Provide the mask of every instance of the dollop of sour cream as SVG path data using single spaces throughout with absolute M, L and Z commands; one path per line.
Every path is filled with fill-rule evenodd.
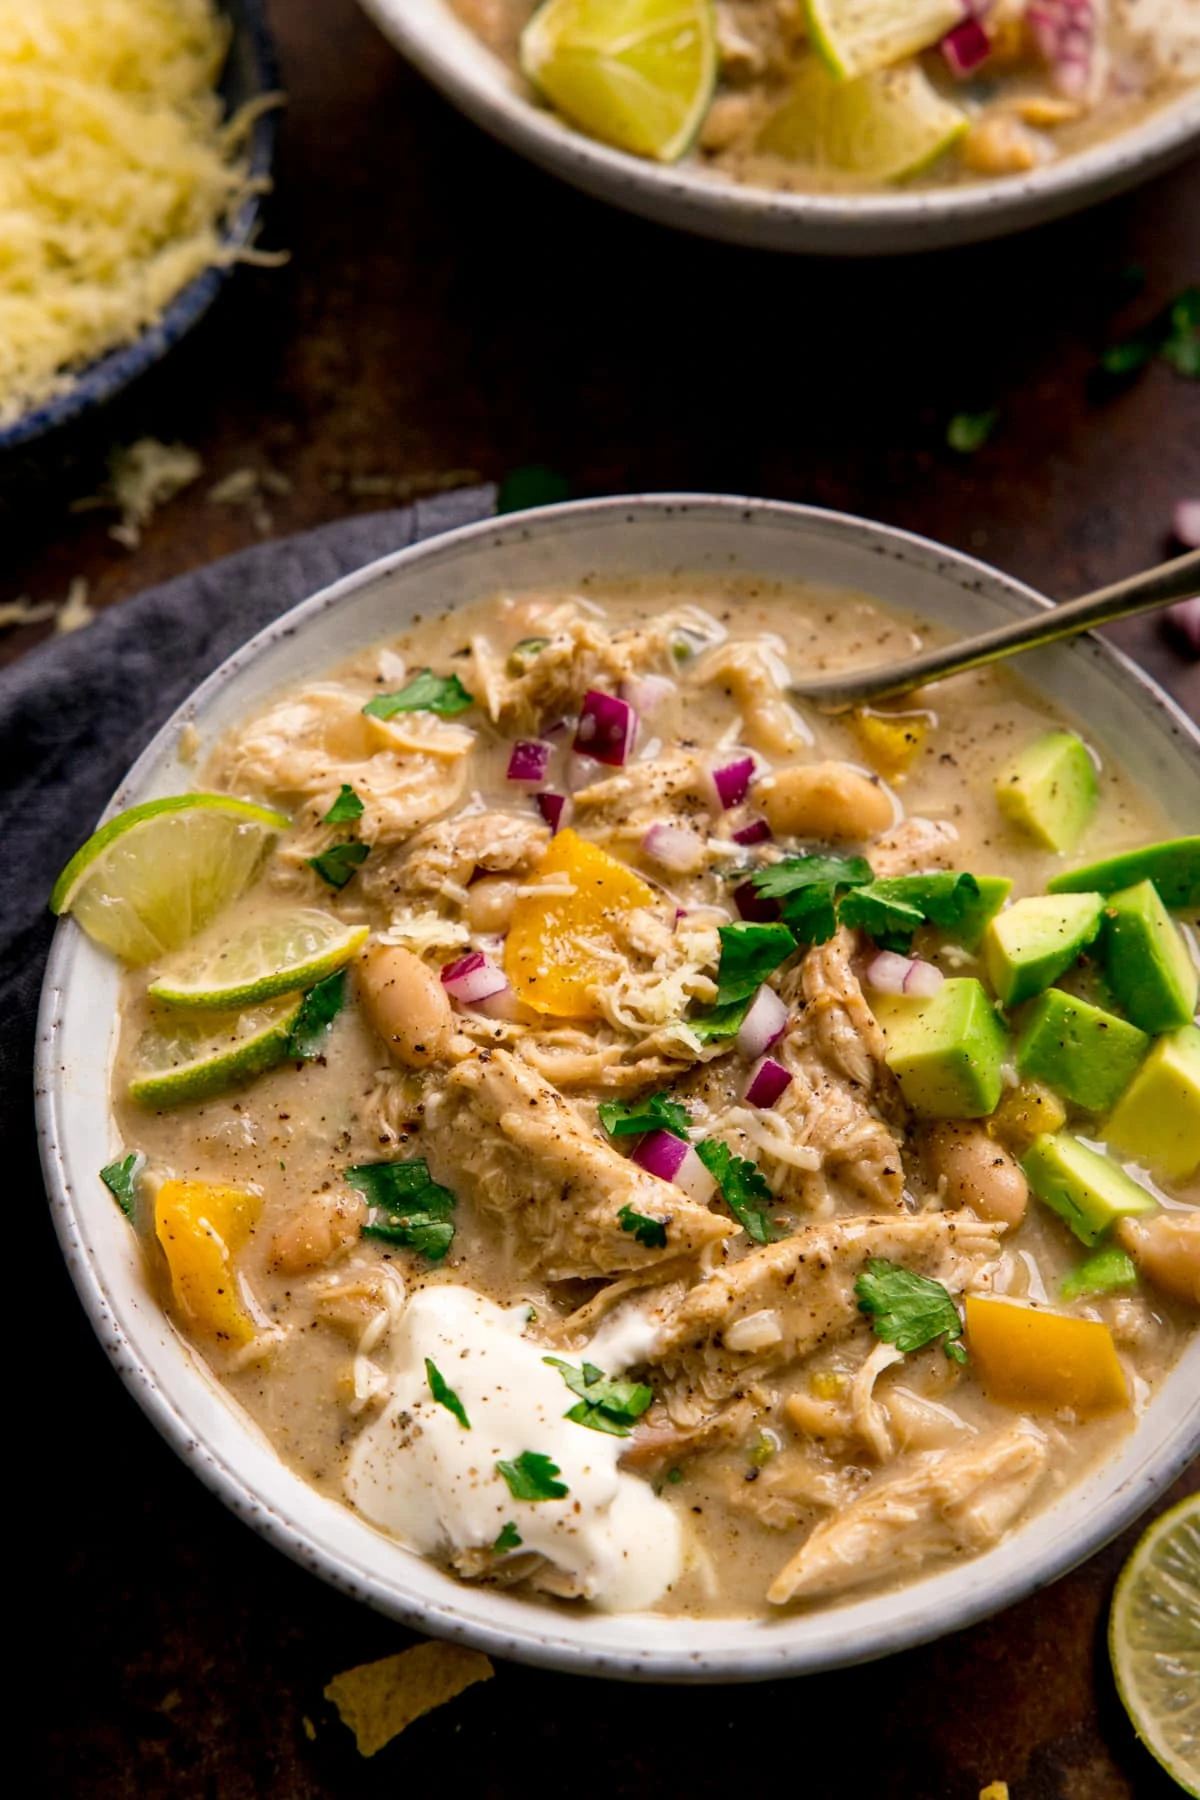
M 345 1486 L 350 1500 L 365 1516 L 423 1555 L 489 1549 L 511 1521 L 525 1551 L 536 1552 L 570 1576 L 579 1593 L 607 1611 L 638 1611 L 653 1605 L 678 1576 L 684 1559 L 678 1515 L 647 1484 L 617 1467 L 625 1440 L 581 1426 L 563 1416 L 576 1403 L 557 1369 L 545 1364 L 546 1349 L 525 1337 L 528 1307 L 503 1308 L 460 1285 L 429 1287 L 412 1296 L 393 1334 L 388 1402 L 383 1413 L 358 1436 L 350 1457 Z M 551 1458 L 569 1492 L 559 1500 L 516 1500 L 496 1464 L 515 1461 L 526 1451 Z M 461 1402 L 470 1429 L 431 1396 L 426 1358 Z

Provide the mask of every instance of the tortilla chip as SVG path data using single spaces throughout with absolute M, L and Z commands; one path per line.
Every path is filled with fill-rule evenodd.
M 979 1800 L 1010 1800 L 1008 1785 L 1006 1781 L 996 1781 L 989 1784 L 980 1791 Z
M 387 1658 L 351 1668 L 334 1677 L 324 1691 L 349 1729 L 355 1734 L 360 1755 L 371 1757 L 422 1715 L 450 1701 L 477 1682 L 490 1679 L 495 1670 L 486 1655 L 452 1644 L 429 1641 Z

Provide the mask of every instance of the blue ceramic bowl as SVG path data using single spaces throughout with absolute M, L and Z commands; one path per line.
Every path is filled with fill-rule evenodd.
M 81 369 L 69 389 L 24 414 L 0 431 L 0 454 L 27 443 L 105 403 L 165 355 L 206 312 L 236 265 L 209 268 L 190 281 L 173 299 L 159 320 L 130 343 L 107 353 Z M 279 87 L 278 67 L 262 0 L 218 0 L 219 9 L 229 16 L 233 29 L 229 52 L 219 87 L 228 116 L 246 102 Z M 270 172 L 276 134 L 276 112 L 268 112 L 257 119 L 250 136 L 250 174 L 256 178 Z M 251 241 L 262 208 L 262 195 L 248 194 L 222 233 L 222 242 L 235 248 Z

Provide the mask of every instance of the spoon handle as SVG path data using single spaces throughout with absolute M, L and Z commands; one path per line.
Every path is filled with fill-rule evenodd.
M 1076 635 L 1097 626 L 1200 594 L 1200 550 L 1194 550 L 1163 564 L 1136 574 L 1104 588 L 973 637 L 942 646 L 886 670 L 850 672 L 793 686 L 792 696 L 835 709 L 867 701 L 903 695 L 925 684 Z

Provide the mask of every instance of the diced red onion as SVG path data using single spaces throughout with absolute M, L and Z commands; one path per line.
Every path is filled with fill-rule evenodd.
M 758 1059 L 782 1036 L 788 1021 L 787 1007 L 776 991 L 764 982 L 757 992 L 744 1018 L 737 1034 L 736 1042 L 739 1053 L 750 1062 Z
M 912 997 L 929 998 L 939 990 L 945 979 L 940 969 L 923 959 L 903 956 L 895 952 L 883 951 L 876 956 L 866 970 L 866 982 L 874 991 L 894 995 L 904 994 Z
M 619 693 L 622 699 L 632 706 L 639 717 L 651 717 L 662 704 L 676 692 L 675 684 L 669 678 L 657 675 L 628 676 L 619 683 Z
M 704 842 L 692 831 L 684 827 L 663 823 L 656 823 L 649 828 L 642 839 L 641 846 L 643 853 L 664 868 L 680 873 L 694 873 L 703 866 L 706 850 Z
M 1175 604 L 1167 609 L 1165 617 L 1172 634 L 1179 638 L 1194 655 L 1200 654 L 1200 597 Z
M 767 1055 L 762 1057 L 751 1071 L 744 1097 L 746 1104 L 765 1109 L 772 1108 L 793 1079 L 791 1072 L 779 1062 Z
M 780 906 L 777 900 L 760 895 L 752 882 L 748 881 L 734 889 L 733 898 L 740 917 L 747 922 L 760 923 L 773 922 L 780 918 Z
M 615 695 L 606 694 L 596 690 L 588 690 L 584 698 L 574 741 L 574 750 L 609 766 L 623 766 L 633 746 L 637 728 L 637 714 L 628 702 Z
M 711 777 L 721 809 L 727 810 L 739 804 L 744 800 L 755 771 L 753 757 L 745 756 L 712 771 Z
M 954 28 L 943 37 L 939 47 L 952 74 L 959 79 L 969 78 L 990 56 L 991 42 L 985 30 L 976 18 L 970 17 Z
M 482 952 L 474 951 L 445 966 L 441 972 L 441 980 L 448 994 L 461 1005 L 475 1006 L 502 993 L 509 985 L 503 971 Z
M 1200 499 L 1182 499 L 1175 504 L 1172 517 L 1172 534 L 1179 543 L 1188 548 L 1200 548 Z
M 538 783 L 545 780 L 548 770 L 552 749 L 549 744 L 534 740 L 518 740 L 513 746 L 507 769 L 507 780 L 520 783 Z
M 732 840 L 741 845 L 747 846 L 771 840 L 773 834 L 765 819 L 757 818 L 740 827 L 731 834 Z
M 568 796 L 552 791 L 546 791 L 536 795 L 535 800 L 545 822 L 550 826 L 553 834 L 569 823 L 573 808 Z
M 1092 84 L 1097 54 L 1097 21 L 1094 0 L 1032 0 L 1026 11 L 1026 19 L 1039 52 L 1052 69 L 1055 88 L 1066 98 L 1080 100 L 1086 97 Z
M 680 1188 L 698 1203 L 704 1203 L 714 1191 L 716 1182 L 691 1145 L 666 1130 L 655 1130 L 640 1141 L 631 1159 L 648 1173 Z

